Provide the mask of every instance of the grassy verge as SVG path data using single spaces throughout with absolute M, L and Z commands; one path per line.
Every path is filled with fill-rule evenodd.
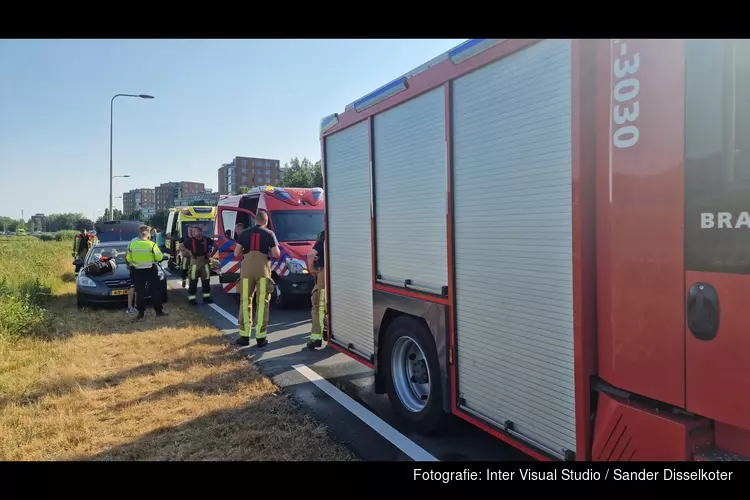
M 77 311 L 67 243 L 36 241 L 34 250 L 44 250 L 54 264 L 49 266 L 20 261 L 17 273 L 7 273 L 5 253 L 0 253 L 1 275 L 14 289 L 38 277 L 47 294 L 33 317 L 20 333 L 0 339 L 0 460 L 354 460 L 350 453 L 329 438 L 326 429 L 298 411 L 290 399 L 224 343 L 219 332 L 177 296 L 170 297 L 168 318 L 157 318 L 148 314 L 145 322 L 135 323 L 121 310 Z

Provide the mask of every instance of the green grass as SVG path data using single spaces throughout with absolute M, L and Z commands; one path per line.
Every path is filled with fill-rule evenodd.
M 72 281 L 71 246 L 70 241 L 43 241 L 35 237 L 14 236 L 16 237 L 0 237 L 0 342 L 9 342 L 24 336 L 32 336 L 44 333 L 44 324 L 46 317 L 46 306 L 49 302 L 53 293 L 65 284 L 65 280 Z
M 172 292 L 168 305 L 170 316 L 158 319 L 149 312 L 144 321 L 136 322 L 122 310 L 77 310 L 71 253 L 72 241 L 45 241 L 32 237 L 0 237 L 0 393 L 0 460 L 223 460 L 238 461 L 355 460 L 349 451 L 329 438 L 325 427 L 297 411 L 295 403 L 227 344 L 220 332 L 181 296 Z

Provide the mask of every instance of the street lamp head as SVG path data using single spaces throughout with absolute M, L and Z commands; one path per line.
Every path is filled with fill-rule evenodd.
M 154 99 L 154 97 L 150 95 L 145 94 L 141 94 L 137 96 L 143 99 Z
M 121 177 L 128 178 L 131 176 L 129 175 L 124 175 Z

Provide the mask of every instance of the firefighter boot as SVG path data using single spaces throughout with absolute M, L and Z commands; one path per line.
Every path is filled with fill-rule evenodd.
M 210 281 L 207 279 L 202 279 L 201 282 L 202 295 L 203 303 L 208 304 L 212 303 L 213 301 L 211 297 L 210 285 Z
M 307 346 L 308 349 L 314 350 L 318 348 L 322 347 L 322 340 L 318 339 L 319 340 L 312 340 L 308 341 Z
M 326 318 L 326 302 L 325 279 L 322 270 L 316 274 L 316 283 L 311 296 L 312 310 L 311 308 L 312 328 L 309 342 L 307 344 L 307 348 L 313 350 L 322 347 L 322 341 Z
M 240 336 L 238 340 L 235 343 L 235 345 L 242 346 L 248 346 L 249 344 L 249 337 L 241 336 Z

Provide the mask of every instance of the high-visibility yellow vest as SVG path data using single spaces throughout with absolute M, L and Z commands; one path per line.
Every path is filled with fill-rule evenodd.
M 161 262 L 163 255 L 161 251 L 153 241 L 137 239 L 129 244 L 126 254 L 126 262 L 137 269 L 147 269 L 151 267 L 156 263 Z

